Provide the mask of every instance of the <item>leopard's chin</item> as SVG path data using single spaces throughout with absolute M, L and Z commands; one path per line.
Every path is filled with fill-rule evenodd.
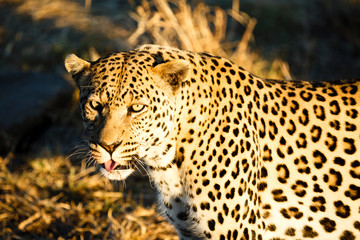
M 119 170 L 115 169 L 109 172 L 102 166 L 101 165 L 99 169 L 101 173 L 101 174 L 110 180 L 113 180 L 120 181 L 124 180 L 132 174 L 135 170 L 131 168 L 123 169 Z

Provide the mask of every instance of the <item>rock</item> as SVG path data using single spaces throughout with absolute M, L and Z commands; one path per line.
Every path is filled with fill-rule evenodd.
M 0 154 L 5 155 L 10 152 L 17 152 L 26 151 L 33 141 L 39 137 L 51 126 L 54 121 L 54 117 L 58 111 L 62 110 L 70 105 L 72 101 L 73 91 L 74 90 L 71 84 L 58 75 L 33 72 L 21 73 L 0 73 L 0 85 L 1 83 L 0 93 Z

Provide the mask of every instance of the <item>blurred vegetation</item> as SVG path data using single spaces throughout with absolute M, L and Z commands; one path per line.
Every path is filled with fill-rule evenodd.
M 136 239 L 175 239 L 174 230 L 155 213 L 154 207 L 145 208 L 131 200 L 124 198 L 123 192 L 115 191 L 111 184 L 106 184 L 106 180 L 98 174 L 94 174 L 95 168 L 91 167 L 81 170 L 72 164 L 69 159 L 59 156 L 53 156 L 49 158 L 34 158 L 25 165 L 13 172 L 8 169 L 9 158 L 0 158 L 0 239 Z
M 315 80 L 360 77 L 360 0 L 316 0 L 312 1 L 294 0 L 258 0 L 231 1 L 209 0 L 205 1 L 165 0 L 105 0 L 101 1 L 81 0 L 0 0 L 0 72 L 21 71 L 49 72 L 58 74 L 69 80 L 63 65 L 64 56 L 73 52 L 84 58 L 92 60 L 109 53 L 131 49 L 143 43 L 152 43 L 172 46 L 195 51 L 205 51 L 228 58 L 261 77 L 289 79 L 293 78 Z M 31 152 L 12 154 L 0 158 L 0 239 L 178 239 L 173 229 L 155 210 L 153 199 L 147 200 L 145 208 L 141 202 L 132 200 L 131 196 L 123 187 L 114 185 L 97 174 L 94 166 L 84 167 L 77 152 L 74 157 L 69 157 L 53 145 L 66 145 L 67 141 L 56 140 L 60 130 L 49 133 L 56 144 L 43 140 L 34 145 Z M 74 105 L 69 107 L 68 114 L 62 114 L 61 123 L 78 124 L 77 130 L 69 129 L 67 135 L 82 133 L 75 96 Z M 144 199 L 149 199 L 147 191 L 148 185 L 141 185 L 133 188 L 145 194 Z M 125 185 L 131 185 L 129 179 Z

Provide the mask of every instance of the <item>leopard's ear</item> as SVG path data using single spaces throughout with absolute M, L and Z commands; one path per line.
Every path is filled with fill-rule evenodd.
M 65 67 L 70 74 L 72 74 L 72 76 L 76 84 L 79 88 L 83 85 L 83 81 L 86 76 L 90 73 L 90 67 L 91 63 L 78 57 L 74 54 L 69 54 L 65 59 Z
M 161 87 L 168 89 L 170 88 L 173 92 L 175 95 L 180 88 L 183 82 L 185 82 L 189 80 L 190 72 L 190 65 L 188 61 L 184 60 L 174 60 L 172 61 L 159 64 L 152 68 L 153 73 L 161 77 L 161 81 L 157 84 Z

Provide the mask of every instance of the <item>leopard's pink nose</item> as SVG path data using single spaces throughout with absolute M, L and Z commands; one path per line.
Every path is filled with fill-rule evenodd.
M 113 171 L 116 167 L 117 165 L 118 167 L 118 163 L 111 159 L 109 160 L 108 161 L 104 163 L 104 168 L 105 166 L 106 171 L 110 172 Z

